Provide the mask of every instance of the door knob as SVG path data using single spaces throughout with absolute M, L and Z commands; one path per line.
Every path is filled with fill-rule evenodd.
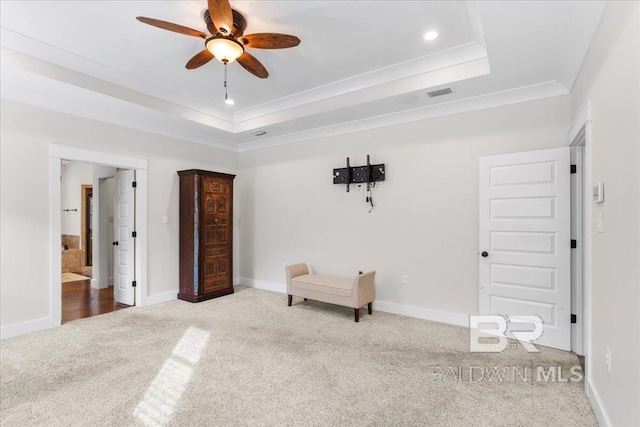
M 119 242 L 117 241 L 115 241 L 113 242 L 112 243 L 113 246 L 118 246 L 119 244 Z
M 483 251 L 481 254 L 482 257 L 488 257 L 488 255 L 489 255 L 487 251 Z

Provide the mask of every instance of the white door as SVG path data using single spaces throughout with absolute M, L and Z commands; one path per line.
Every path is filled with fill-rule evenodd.
M 484 157 L 480 159 L 479 178 L 479 295 L 481 315 L 539 315 L 543 322 L 543 335 L 533 343 L 570 351 L 571 300 L 570 253 L 571 249 L 570 220 L 570 147 L 552 149 Z
M 135 277 L 135 240 L 132 236 L 132 232 L 135 231 L 135 189 L 132 184 L 135 180 L 135 170 L 117 170 L 115 177 L 115 209 L 114 232 L 114 278 L 115 298 L 116 302 L 131 305 L 135 304 L 135 291 L 133 284 Z

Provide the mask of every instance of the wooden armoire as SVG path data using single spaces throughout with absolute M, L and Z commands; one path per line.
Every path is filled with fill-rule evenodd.
M 232 271 L 233 263 L 232 257 L 233 247 L 233 182 L 235 175 L 193 169 L 178 172 L 180 179 L 180 259 L 179 270 L 180 280 L 178 298 L 192 302 L 198 302 L 233 293 Z

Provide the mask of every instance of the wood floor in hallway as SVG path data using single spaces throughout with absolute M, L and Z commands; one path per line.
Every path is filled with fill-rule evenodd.
M 83 280 L 79 281 L 62 283 L 62 324 L 66 323 L 73 320 L 89 317 L 131 307 L 127 305 L 116 303 L 114 296 L 114 288 L 110 287 L 103 289 L 95 289 L 90 286 L 90 280 Z

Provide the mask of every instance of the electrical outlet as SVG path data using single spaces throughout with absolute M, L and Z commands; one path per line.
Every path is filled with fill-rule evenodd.
M 611 371 L 611 352 L 609 348 L 606 348 L 605 357 L 605 361 L 609 374 Z
M 402 277 L 402 284 L 404 285 L 408 285 L 409 283 L 409 276 L 405 274 L 403 274 Z
M 597 232 L 602 233 L 604 232 L 604 214 L 600 213 L 598 214 L 596 214 L 596 230 Z
M 380 182 L 376 182 L 374 185 L 374 189 L 378 191 L 382 190 L 383 188 L 383 184 Z

